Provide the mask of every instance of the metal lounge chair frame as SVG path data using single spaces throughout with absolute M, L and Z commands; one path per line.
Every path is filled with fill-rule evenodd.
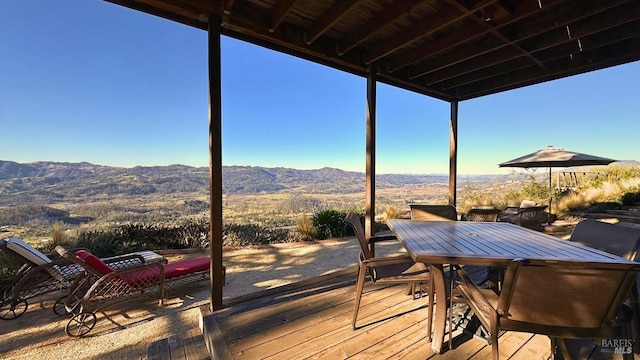
M 74 281 L 85 274 L 82 268 L 65 258 L 52 259 L 19 238 L 0 239 L 0 250 L 8 256 L 20 262 L 24 263 L 10 284 L 2 290 L 2 300 L 0 304 L 0 319 L 11 320 L 20 317 L 28 310 L 28 300 L 34 297 L 48 293 L 58 291 L 68 290 Z M 150 261 L 166 261 L 163 257 L 155 253 L 148 251 L 109 258 L 103 260 L 115 268 L 123 268 L 140 265 Z M 60 308 L 54 307 L 54 312 Z
M 128 301 L 144 299 L 157 299 L 162 306 L 167 288 L 177 288 L 189 283 L 208 279 L 210 275 L 210 259 L 206 257 L 199 257 L 166 264 L 159 263 L 145 264 L 125 269 L 113 269 L 89 252 L 85 250 L 79 250 L 73 254 L 61 248 L 55 248 L 60 254 L 82 267 L 88 275 L 76 281 L 72 287 L 69 296 L 64 299 L 65 310 L 72 315 L 64 330 L 68 336 L 78 337 L 86 335 L 93 329 L 97 321 L 96 313 L 105 309 Z

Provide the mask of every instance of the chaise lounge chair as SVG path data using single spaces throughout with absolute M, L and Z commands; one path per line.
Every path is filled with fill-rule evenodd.
M 78 250 L 73 254 L 60 247 L 55 248 L 61 255 L 82 267 L 88 275 L 75 283 L 68 296 L 64 300 L 65 311 L 73 315 L 65 327 L 65 331 L 69 336 L 78 337 L 88 334 L 93 328 L 97 321 L 96 313 L 105 309 L 124 302 L 145 298 L 158 299 L 162 306 L 167 287 L 178 287 L 194 281 L 209 279 L 210 260 L 207 256 L 188 259 L 166 264 L 159 263 L 145 264 L 126 269 L 114 269 L 91 253 L 85 250 Z
M 12 237 L 8 239 L 0 239 L 0 250 L 12 258 L 24 263 L 13 280 L 2 292 L 2 301 L 0 305 L 0 319 L 7 320 L 15 319 L 25 313 L 28 307 L 28 299 L 50 292 L 68 289 L 75 279 L 84 275 L 83 269 L 66 258 L 52 259 L 19 238 Z M 152 262 L 167 262 L 162 256 L 151 251 L 142 251 L 121 256 L 102 259 L 115 268 L 126 268 Z

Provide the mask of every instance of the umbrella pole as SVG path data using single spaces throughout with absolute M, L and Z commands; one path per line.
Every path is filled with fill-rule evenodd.
M 551 167 L 549 167 L 549 197 L 548 214 L 547 225 L 551 225 L 550 221 L 551 215 L 552 195 L 552 176 Z

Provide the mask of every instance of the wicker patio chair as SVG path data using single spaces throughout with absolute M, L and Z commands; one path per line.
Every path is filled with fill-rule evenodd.
M 465 217 L 467 221 L 484 222 L 496 222 L 498 217 L 501 211 L 495 208 L 471 208 L 467 213 Z
M 209 278 L 210 261 L 208 257 L 200 257 L 188 259 L 166 264 L 161 263 L 143 264 L 136 267 L 124 269 L 114 269 L 86 250 L 78 250 L 73 254 L 58 246 L 56 250 L 66 258 L 81 266 L 88 275 L 76 282 L 64 302 L 65 310 L 72 315 L 65 328 L 67 335 L 75 337 L 84 336 L 92 330 L 97 321 L 96 313 L 110 307 L 129 301 L 147 298 L 160 300 L 158 304 L 162 305 L 166 290 L 170 287 L 175 288 L 196 281 L 205 280 Z
M 27 243 L 16 237 L 12 237 L 8 239 L 0 239 L 0 250 L 8 256 L 23 264 L 10 284 L 2 290 L 2 301 L 0 305 L 0 319 L 11 320 L 21 316 L 27 311 L 29 298 L 52 292 L 69 289 L 75 279 L 84 275 L 83 269 L 68 259 L 60 258 L 52 258 L 44 254 Z M 164 257 L 150 251 L 145 251 L 121 256 L 102 259 L 115 268 L 124 268 L 141 265 L 146 262 L 165 261 Z
M 424 289 L 428 294 L 430 299 L 433 299 L 433 290 L 431 284 L 431 275 L 426 265 L 422 263 L 416 263 L 409 255 L 390 257 L 374 257 L 375 242 L 395 239 L 395 236 L 384 236 L 365 238 L 364 229 L 357 214 L 349 213 L 345 219 L 345 223 L 352 227 L 360 246 L 359 267 L 356 289 L 352 327 L 355 331 L 357 318 L 366 276 L 368 274 L 371 280 L 375 284 L 408 284 L 408 293 L 415 297 L 416 287 L 419 287 L 420 293 Z M 432 316 L 429 316 L 428 336 L 430 339 L 431 320 Z M 432 311 L 431 305 L 428 311 Z
M 544 210 L 549 206 L 545 205 L 538 205 L 534 202 L 528 200 L 524 200 L 519 207 L 506 207 L 498 216 L 498 221 L 507 222 L 532 229 L 539 230 L 543 221 Z
M 456 208 L 452 205 L 442 205 L 420 204 L 410 204 L 411 218 L 412 220 L 429 221 L 456 221 L 458 217 Z
M 548 335 L 551 339 L 552 354 L 557 343 L 561 350 L 566 349 L 563 338 L 611 339 L 630 336 L 628 321 L 621 321 L 615 317 L 640 269 L 638 264 L 623 265 L 602 263 L 592 264 L 569 262 L 530 262 L 522 259 L 513 261 L 507 268 L 504 284 L 499 295 L 492 290 L 478 288 L 462 269 L 458 272 L 461 279 L 457 287 L 478 318 L 490 333 L 493 359 L 499 360 L 498 331 L 517 331 Z

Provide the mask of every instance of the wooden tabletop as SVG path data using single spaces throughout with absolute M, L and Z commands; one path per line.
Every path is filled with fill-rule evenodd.
M 636 263 L 617 256 L 526 228 L 508 223 L 498 222 L 433 221 L 420 221 L 393 219 L 386 222 L 415 261 L 436 264 L 454 264 L 496 266 L 505 266 L 514 259 L 519 258 L 547 261 L 561 261 L 589 263 L 611 263 L 625 265 Z

